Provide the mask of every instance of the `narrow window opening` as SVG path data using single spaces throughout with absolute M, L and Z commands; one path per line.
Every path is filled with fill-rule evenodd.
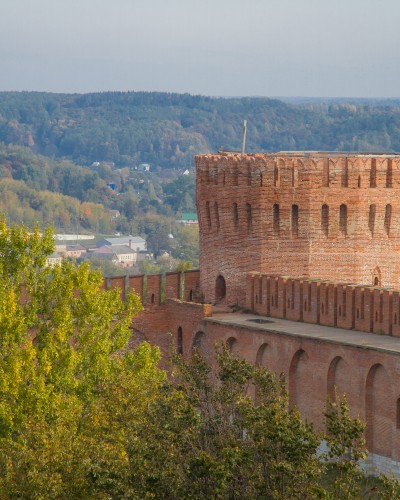
M 292 232 L 291 230 L 293 239 L 298 237 L 298 228 L 299 210 L 298 205 L 292 205 L 291 223 L 292 227 L 291 226 Z
M 155 304 L 155 295 L 156 294 L 152 293 L 151 298 L 151 304 Z
M 374 279 L 374 286 L 379 286 L 379 279 L 380 278 L 376 277 Z
M 250 186 L 252 185 L 252 176 L 251 167 L 248 167 L 247 172 L 247 185 Z
M 386 177 L 386 187 L 388 188 L 392 188 L 392 159 L 388 159 Z
M 280 219 L 279 206 L 278 204 L 274 204 L 273 207 L 273 226 L 274 234 L 277 236 L 279 236 L 280 232 Z
M 321 209 L 321 229 L 323 234 L 327 237 L 328 237 L 329 231 L 329 209 L 328 205 L 324 204 Z
M 305 300 L 304 303 L 304 311 L 307 311 L 307 300 Z
M 246 204 L 247 223 L 247 227 L 249 233 L 250 232 L 252 231 L 252 208 L 251 204 L 247 203 Z
M 375 225 L 376 211 L 376 205 L 372 204 L 374 205 L 370 205 L 369 214 L 369 220 L 368 224 L 371 235 L 372 237 L 374 234 Z
M 233 203 L 233 215 L 234 227 L 237 228 L 238 228 L 239 221 L 238 212 L 238 208 L 237 203 Z
M 179 327 L 178 329 L 177 342 L 177 350 L 178 354 L 182 355 L 183 353 L 183 334 L 182 327 Z
M 327 158 L 324 159 L 323 174 L 323 187 L 329 187 L 329 179 L 330 175 L 329 168 L 329 159 Z
M 309 313 L 311 310 L 311 306 L 312 298 L 311 299 L 312 292 L 312 288 L 310 283 L 308 286 L 308 309 Z
M 324 314 L 324 303 L 321 303 L 321 313 Z
M 375 321 L 378 322 L 378 313 L 376 310 L 375 317 Z
M 220 227 L 219 210 L 217 201 L 216 203 L 215 201 L 214 206 L 215 218 L 217 230 L 219 231 Z
M 223 174 L 222 180 L 223 182 L 224 187 L 226 183 L 226 173 L 224 169 Z
M 274 187 L 279 187 L 279 168 L 276 164 L 274 167 Z
M 392 208 L 391 204 L 387 204 L 385 210 L 385 216 L 384 225 L 387 236 L 390 236 L 391 222 L 392 212 Z
M 276 279 L 275 284 L 275 307 L 278 307 L 278 302 L 279 298 L 278 291 L 278 282 Z
M 189 301 L 192 302 L 193 300 L 193 290 L 190 290 L 189 295 Z
M 206 210 L 207 222 L 208 228 L 211 228 L 211 217 L 210 204 L 207 200 L 206 205 Z
M 358 179 L 357 184 L 358 188 L 361 188 L 361 176 L 358 176 Z
M 343 204 L 340 207 L 340 230 L 343 236 L 346 236 L 347 234 L 347 206 Z
M 348 160 L 349 159 L 345 158 L 345 162 L 343 167 L 342 176 L 342 187 L 348 187 Z
M 376 180 L 376 174 L 377 176 L 376 167 L 376 159 L 372 159 L 371 161 L 370 178 L 370 187 L 372 188 L 376 188 L 377 185 Z

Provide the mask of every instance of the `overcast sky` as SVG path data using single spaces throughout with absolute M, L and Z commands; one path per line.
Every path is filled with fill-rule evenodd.
M 57 92 L 82 92 L 112 90 L 151 90 L 222 96 L 351 96 L 400 97 L 400 0 L 43 0 L 0 0 L 0 90 L 39 90 Z

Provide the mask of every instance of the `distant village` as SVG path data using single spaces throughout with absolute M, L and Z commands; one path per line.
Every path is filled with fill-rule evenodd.
M 147 250 L 147 244 L 145 239 L 139 236 L 119 236 L 102 239 L 96 242 L 94 236 L 86 235 L 56 235 L 55 246 L 55 252 L 48 257 L 47 262 L 50 267 L 61 263 L 63 259 L 73 259 L 86 260 L 96 259 L 108 261 L 122 268 L 125 268 L 137 266 L 140 261 L 146 259 L 151 259 L 152 255 Z
M 146 260 L 153 260 L 154 256 L 147 248 L 147 243 L 145 239 L 139 236 L 125 235 L 116 235 L 113 237 L 106 237 L 96 241 L 95 235 L 69 234 L 55 234 L 55 251 L 47 258 L 47 265 L 51 267 L 57 264 L 61 264 L 63 259 L 89 260 L 101 260 L 108 261 L 118 267 L 125 268 L 133 268 L 138 266 L 141 261 Z M 189 225 L 198 224 L 197 213 L 182 213 L 181 217 L 177 222 L 183 225 Z M 169 256 L 165 251 L 164 256 Z M 114 215 L 118 217 L 119 213 Z

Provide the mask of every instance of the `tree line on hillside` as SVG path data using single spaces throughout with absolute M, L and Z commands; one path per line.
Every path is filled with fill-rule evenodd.
M 285 103 L 276 99 L 260 98 L 219 98 L 152 92 L 108 92 L 79 95 L 26 92 L 1 92 L 0 97 L 0 140 L 7 144 L 25 145 L 46 156 L 67 158 L 87 166 L 96 161 L 110 161 L 122 166 L 146 162 L 165 168 L 185 168 L 192 165 L 194 153 L 216 151 L 221 145 L 227 149 L 240 149 L 242 119 L 248 120 L 248 151 L 303 150 L 400 151 L 400 101 L 385 101 L 383 106 L 378 101 L 358 100 L 330 102 Z

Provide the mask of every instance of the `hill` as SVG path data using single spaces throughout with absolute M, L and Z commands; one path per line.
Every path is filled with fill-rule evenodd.
M 398 100 L 316 100 L 310 99 L 291 102 L 265 98 L 219 98 L 152 92 L 112 92 L 85 94 L 57 94 L 30 92 L 0 92 L 0 142 L 26 146 L 38 153 L 52 157 L 66 158 L 87 166 L 95 162 L 111 162 L 118 166 L 130 166 L 144 162 L 163 168 L 186 168 L 192 166 L 194 153 L 214 151 L 221 146 L 227 149 L 239 149 L 243 119 L 248 119 L 247 151 L 305 150 L 400 151 L 400 105 Z

